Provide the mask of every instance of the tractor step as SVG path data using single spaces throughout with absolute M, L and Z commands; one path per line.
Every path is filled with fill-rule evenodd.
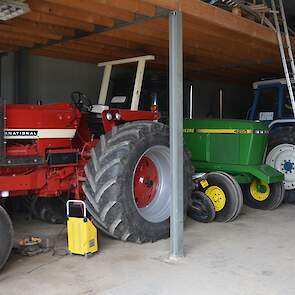
M 44 159 L 40 157 L 9 157 L 7 158 L 5 157 L 0 160 L 0 166 L 12 166 L 31 165 L 39 165 L 44 163 Z

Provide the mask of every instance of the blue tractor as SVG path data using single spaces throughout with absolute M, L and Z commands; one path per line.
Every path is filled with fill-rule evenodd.
M 266 159 L 266 163 L 280 171 L 285 175 L 284 185 L 286 193 L 285 198 L 286 202 L 295 203 L 295 120 L 290 98 L 285 79 L 278 79 L 274 80 L 266 80 L 253 83 L 253 87 L 255 95 L 253 103 L 247 115 L 247 119 L 254 120 L 265 121 L 268 125 L 270 130 L 269 137 L 269 142 Z

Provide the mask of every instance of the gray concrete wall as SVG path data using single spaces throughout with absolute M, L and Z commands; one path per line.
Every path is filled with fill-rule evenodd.
M 9 102 L 13 102 L 15 97 L 17 97 L 17 102 L 24 103 L 35 103 L 38 99 L 46 103 L 70 101 L 70 95 L 72 91 L 78 90 L 86 94 L 93 102 L 97 102 L 98 93 L 101 81 L 102 74 L 102 70 L 95 65 L 57 59 L 29 55 L 24 51 L 20 56 L 15 58 L 12 53 L 2 58 L 2 91 L 1 95 L 6 98 Z M 193 88 L 194 114 L 194 118 L 219 117 L 219 89 L 223 89 L 224 105 L 224 118 L 245 118 L 247 111 L 250 106 L 253 94 L 252 95 L 251 85 L 244 85 L 214 81 L 201 80 L 192 82 Z M 190 83 L 185 83 L 184 91 L 185 115 L 188 115 L 189 91 L 189 87 Z M 20 80 L 18 83 L 14 70 L 18 62 L 20 65 Z M 19 91 L 17 92 L 17 85 L 19 85 Z
M 38 100 L 48 103 L 70 101 L 70 96 L 73 91 L 80 91 L 86 94 L 91 100 L 95 101 L 98 96 L 98 88 L 100 84 L 101 76 L 101 70 L 95 65 L 76 62 L 37 56 L 28 56 L 22 68 L 22 74 L 23 80 L 21 84 L 20 99 L 22 103 L 34 103 Z
M 16 97 L 15 88 L 15 77 L 14 73 L 15 63 L 15 58 L 13 53 L 9 53 L 8 55 L 3 55 L 1 58 L 1 76 L 0 74 L 1 80 L 1 98 L 5 99 L 8 103 L 16 102 L 15 101 L 15 95 Z

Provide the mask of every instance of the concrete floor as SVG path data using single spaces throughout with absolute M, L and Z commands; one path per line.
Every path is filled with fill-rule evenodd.
M 295 241 L 295 205 L 285 205 L 274 211 L 261 211 L 245 208 L 240 218 L 236 222 L 225 224 L 218 223 L 204 224 L 196 223 L 191 220 L 186 223 L 185 240 L 186 258 L 176 263 L 168 260 L 169 240 L 165 240 L 152 244 L 139 245 L 114 241 L 102 235 L 101 240 L 101 252 L 90 259 L 78 256 L 63 256 L 66 245 L 66 235 L 62 225 L 49 225 L 39 222 L 17 222 L 16 230 L 18 237 L 31 233 L 52 239 L 58 235 L 58 240 L 56 244 L 57 252 L 55 256 L 50 253 L 40 255 L 33 257 L 21 257 L 15 254 L 11 258 L 7 266 L 0 276 L 0 294 L 45 295 L 57 294 L 66 295 L 70 294 L 97 295 L 143 294 L 152 295 L 192 294 L 197 295 L 207 294 L 248 295 L 295 295 L 295 255 L 294 251 Z

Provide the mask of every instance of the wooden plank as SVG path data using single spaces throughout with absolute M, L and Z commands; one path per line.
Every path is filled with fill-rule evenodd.
M 35 37 L 27 35 L 21 33 L 7 32 L 2 31 L 1 34 L 1 39 L 4 38 L 14 40 L 25 41 L 42 44 L 46 44 L 48 41 L 48 39 L 37 37 Z
M 57 16 L 62 17 L 68 19 L 74 19 L 74 20 L 86 22 L 104 26 L 109 27 L 113 26 L 114 22 L 112 18 L 94 14 L 90 12 L 87 12 L 72 8 L 49 2 L 37 0 L 27 0 L 28 4 L 29 4 L 31 9 L 35 11 Z
M 114 47 L 110 47 L 103 45 L 95 45 L 89 46 L 91 45 L 85 45 L 78 42 L 67 42 L 67 43 L 62 46 L 62 47 L 66 48 L 70 48 L 74 50 L 78 50 L 82 52 L 87 52 L 98 55 L 107 53 L 109 55 L 118 57 L 122 56 L 127 57 L 138 56 L 142 54 L 143 53 L 137 50 L 133 50 L 124 48 Z
M 188 15 L 194 17 L 196 21 L 199 20 L 207 21 L 216 26 L 216 30 L 221 29 L 227 29 L 231 32 L 236 32 L 241 35 L 249 36 L 255 39 L 260 40 L 272 44 L 277 44 L 277 39 L 275 33 L 269 28 L 245 18 L 238 16 L 214 6 L 208 4 L 200 0 L 170 0 L 144 0 L 144 2 L 150 3 L 156 5 L 169 9 L 179 9 Z
M 230 59 L 232 58 L 247 61 L 247 59 L 254 59 L 254 60 L 278 57 L 278 51 L 276 46 L 271 46 L 265 47 L 265 44 L 260 42 L 249 42 L 244 43 L 237 38 L 232 39 L 230 38 L 225 38 L 225 36 L 219 35 L 213 37 L 207 34 L 207 29 L 203 30 L 204 26 L 191 26 L 189 22 L 184 22 L 184 42 L 185 52 L 189 47 L 196 48 L 206 50 L 214 54 L 213 56 L 226 56 Z M 168 23 L 166 19 L 158 19 L 151 22 L 146 22 L 144 26 L 142 24 L 130 26 L 124 30 L 136 32 L 144 36 L 146 35 L 150 37 L 153 36 L 167 40 L 168 40 Z M 252 39 L 248 40 L 252 41 Z
M 94 31 L 95 26 L 92 24 L 75 20 L 71 19 L 64 19 L 64 18 L 46 14 L 33 11 L 31 11 L 19 17 L 22 19 L 28 20 L 40 23 L 51 24 L 64 27 L 78 29 L 83 31 L 90 32 Z
M 140 34 L 140 32 L 135 33 L 124 29 L 120 29 L 122 30 L 114 30 L 107 32 L 106 32 L 101 35 L 104 35 L 117 38 L 119 39 L 128 40 L 139 43 L 144 44 L 149 44 L 147 45 L 154 44 L 152 43 L 157 44 L 157 46 L 168 48 L 168 41 L 166 40 L 159 39 L 153 36 L 149 36 Z
M 137 49 L 142 47 L 142 44 L 140 43 L 128 40 L 120 39 L 108 36 L 101 34 L 97 34 L 92 36 L 82 38 L 80 39 L 79 40 L 80 43 L 89 44 L 103 44 L 108 46 L 112 46 L 121 47 L 129 49 Z
M 236 32 L 241 35 L 249 36 L 255 39 L 263 41 L 270 44 L 277 44 L 277 38 L 275 33 L 269 28 L 245 18 L 238 16 L 214 6 L 208 4 L 200 0 L 179 0 L 180 5 L 180 9 L 185 13 L 197 19 L 201 20 L 208 21 L 216 26 L 216 30 L 221 29 L 227 29 L 232 32 Z
M 35 29 L 55 34 L 65 36 L 74 36 L 75 34 L 75 30 L 70 28 L 66 28 L 61 26 L 56 26 L 56 25 L 40 23 L 28 20 L 17 18 L 16 18 L 7 22 L 7 24 L 11 24 L 20 27 L 25 28 L 29 30 L 35 30 Z
M 32 29 L 30 29 L 20 26 L 15 26 L 7 24 L 0 24 L 0 31 L 13 32 L 18 33 L 22 33 L 29 36 L 35 37 L 39 37 L 47 39 L 51 39 L 58 40 L 62 39 L 62 35 L 55 34 L 47 31 L 30 28 Z
M 121 8 L 122 10 L 126 10 L 130 12 L 135 13 L 142 15 L 149 16 L 154 16 L 155 14 L 155 6 L 148 3 L 143 2 L 140 0 L 98 0 L 101 4 L 106 4 L 111 7 Z
M 10 51 L 17 51 L 19 48 L 20 47 L 8 44 L 5 44 L 5 42 L 0 41 L 0 48 L 1 50 Z
M 90 57 L 81 56 L 74 54 L 70 52 L 65 53 L 59 52 L 55 51 L 57 50 L 45 49 L 35 49 L 30 51 L 31 54 L 40 56 L 44 56 L 56 59 L 60 59 L 78 61 L 78 62 L 94 64 L 98 62 L 98 59 L 94 59 Z
M 1 36 L 1 41 L 4 45 L 5 44 L 21 47 L 25 47 L 30 48 L 34 46 L 34 42 L 22 40 L 14 40 L 8 37 Z
M 126 21 L 130 21 L 134 20 L 134 14 L 124 10 L 113 7 L 113 8 L 107 5 L 99 3 L 98 1 L 94 0 L 80 1 L 82 0 L 47 0 L 47 2 L 63 5 L 72 8 L 76 8 L 86 12 L 95 13 L 95 14 L 113 18 L 116 19 Z
M 168 9 L 172 10 L 176 10 L 179 9 L 179 1 L 177 0 L 141 0 L 144 2 L 152 4 L 158 6 Z
M 277 52 L 277 44 L 269 44 L 264 41 L 255 39 L 255 38 L 248 36 L 242 36 L 239 33 L 230 31 L 227 29 L 216 29 L 216 26 L 208 21 L 196 20 L 192 17 L 185 15 L 184 20 L 184 33 L 188 30 L 198 32 L 198 34 L 205 34 L 212 37 L 213 41 L 215 38 L 222 39 L 229 41 L 233 43 L 236 43 L 242 47 L 246 45 L 257 46 L 271 48 Z M 203 29 L 206 28 L 206 30 Z

